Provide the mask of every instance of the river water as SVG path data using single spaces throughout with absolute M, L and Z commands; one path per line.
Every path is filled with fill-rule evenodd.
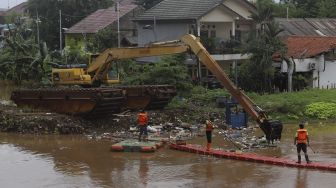
M 11 188 L 20 187 L 54 187 L 58 188 L 69 187 L 123 187 L 127 188 L 134 187 L 242 187 L 279 187 L 283 188 L 336 187 L 336 173 L 315 170 L 291 168 L 216 158 L 171 150 L 166 147 L 154 153 L 122 153 L 109 151 L 111 143 L 107 141 L 97 141 L 88 139 L 83 136 L 37 136 L 0 133 L 0 188 L 7 187 Z M 336 125 L 324 125 L 312 124 L 307 127 L 310 132 L 312 146 L 316 153 L 309 152 L 311 160 L 336 163 Z M 265 149 L 258 151 L 260 153 L 296 159 L 296 152 L 293 143 L 293 135 L 297 126 L 286 125 L 284 129 L 284 138 L 278 147 Z M 230 147 L 221 136 L 215 135 L 214 143 L 215 147 L 222 146 Z M 202 137 L 192 141 L 200 143 L 206 138 Z

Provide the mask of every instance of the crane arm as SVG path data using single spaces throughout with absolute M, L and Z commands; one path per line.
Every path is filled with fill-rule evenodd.
M 173 46 L 156 46 L 146 47 L 124 48 L 111 48 L 106 50 L 102 53 L 94 60 L 90 66 L 87 71 L 89 73 L 93 73 L 97 71 L 101 68 L 107 66 L 105 65 L 115 60 L 127 59 L 136 58 L 154 56 L 169 55 L 182 53 L 188 50 L 188 47 L 183 45 L 175 45 Z
M 211 56 L 201 43 L 197 40 L 195 36 L 191 35 L 185 35 L 181 40 L 184 44 L 188 45 L 193 52 L 201 61 L 206 67 L 209 70 L 214 74 L 217 79 L 230 93 L 240 104 L 245 110 L 251 116 L 256 120 L 258 121 L 262 119 L 261 115 L 255 110 L 253 105 L 250 101 L 240 90 L 240 89 L 235 86 L 223 70 L 218 64 Z

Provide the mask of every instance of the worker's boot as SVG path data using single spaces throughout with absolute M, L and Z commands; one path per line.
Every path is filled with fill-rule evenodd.
M 311 163 L 311 160 L 310 162 L 309 158 L 307 154 L 305 154 L 305 157 L 307 164 Z
M 298 159 L 297 163 L 301 164 L 301 157 L 302 156 L 298 155 Z
M 211 148 L 211 143 L 207 143 L 207 150 L 208 152 Z

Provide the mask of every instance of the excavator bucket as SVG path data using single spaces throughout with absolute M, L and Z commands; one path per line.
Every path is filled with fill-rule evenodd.
M 260 124 L 260 127 L 265 134 L 266 135 L 266 139 L 268 143 L 273 143 L 275 139 L 276 140 L 281 140 L 281 135 L 283 127 L 283 124 L 278 120 L 265 120 L 264 122 Z

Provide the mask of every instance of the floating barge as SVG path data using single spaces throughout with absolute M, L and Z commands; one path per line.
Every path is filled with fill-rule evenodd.
M 153 152 L 157 150 L 159 148 L 163 146 L 163 142 L 156 142 L 152 141 L 144 142 L 140 142 L 136 140 L 132 139 L 128 139 L 118 143 L 111 146 L 111 151 L 130 152 Z
M 258 155 L 250 153 L 243 153 L 231 152 L 220 150 L 210 149 L 212 150 L 207 151 L 206 148 L 198 145 L 193 145 L 189 144 L 185 145 L 178 145 L 173 143 L 169 145 L 171 149 L 193 153 L 204 155 L 209 155 L 220 158 L 224 158 L 243 161 L 253 162 L 274 165 L 288 167 L 300 168 L 313 169 L 329 171 L 336 171 L 336 164 L 334 163 L 335 164 L 318 163 L 314 162 L 307 164 L 304 161 L 300 164 L 296 163 L 296 161 L 288 159 L 282 158 L 263 156 Z

